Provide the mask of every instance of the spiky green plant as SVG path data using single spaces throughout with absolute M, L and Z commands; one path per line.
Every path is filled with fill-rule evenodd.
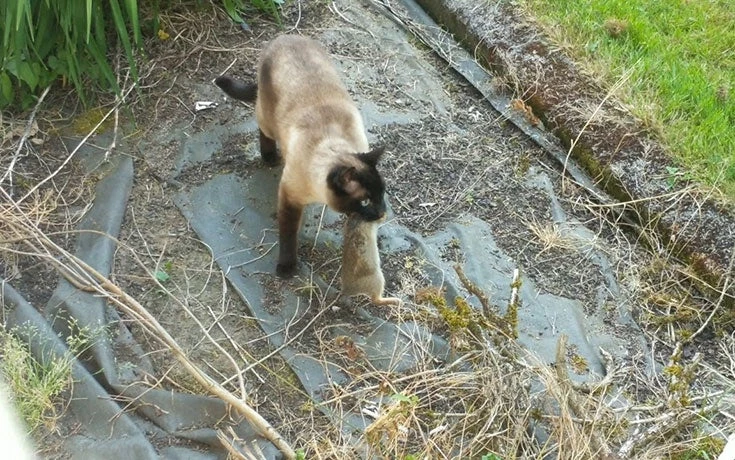
M 116 78 L 108 56 L 110 49 L 119 43 L 127 59 L 133 79 L 137 78 L 134 56 L 143 43 L 139 20 L 137 0 L 14 0 L 0 2 L 0 24 L 2 28 L 2 40 L 0 48 L 0 108 L 24 108 L 33 103 L 33 95 L 58 79 L 73 85 L 82 99 L 86 100 L 86 89 L 91 83 L 105 89 L 119 90 Z
M 269 15 L 280 24 L 279 6 L 283 5 L 284 0 L 250 0 L 248 3 L 257 9 Z M 244 10 L 245 6 L 245 0 L 223 0 L 223 5 L 225 10 L 234 22 L 240 23 L 244 22 L 240 12 Z

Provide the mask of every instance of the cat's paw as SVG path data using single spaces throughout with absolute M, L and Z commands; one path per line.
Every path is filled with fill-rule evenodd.
M 292 262 L 288 263 L 278 263 L 276 269 L 276 273 L 279 277 L 284 278 L 291 278 L 296 272 L 297 265 L 296 262 Z

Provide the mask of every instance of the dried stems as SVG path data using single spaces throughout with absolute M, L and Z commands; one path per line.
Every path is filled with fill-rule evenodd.
M 11 223 L 19 226 L 19 233 L 29 235 L 25 243 L 35 254 L 41 256 L 57 268 L 62 275 L 78 289 L 88 292 L 93 292 L 103 296 L 134 319 L 154 337 L 168 348 L 173 355 L 206 391 L 218 397 L 232 406 L 248 420 L 259 433 L 269 440 L 289 459 L 295 458 L 295 452 L 273 427 L 256 411 L 241 399 L 234 396 L 189 359 L 186 354 L 176 341 L 140 303 L 90 266 L 52 241 L 32 223 L 24 218 L 20 221 Z M 0 188 L 0 195 L 19 210 L 17 203 L 10 197 L 4 189 Z
M 42 93 L 32 111 L 25 128 L 22 136 L 19 142 L 10 164 L 0 180 L 1 185 L 6 179 L 9 179 L 9 184 L 10 194 L 13 195 L 13 170 L 32 128 L 38 110 L 49 91 L 51 87 L 49 85 Z

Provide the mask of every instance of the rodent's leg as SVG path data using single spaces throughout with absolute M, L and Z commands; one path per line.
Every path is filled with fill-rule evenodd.
M 392 297 L 385 297 L 379 296 L 373 298 L 372 301 L 375 305 L 381 305 L 379 306 L 388 305 L 393 305 L 398 306 L 402 305 L 402 300 L 398 298 Z

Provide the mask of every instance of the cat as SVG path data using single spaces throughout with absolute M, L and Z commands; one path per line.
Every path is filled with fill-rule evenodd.
M 401 305 L 401 300 L 394 297 L 383 297 L 383 293 L 385 282 L 381 268 L 377 242 L 377 232 L 379 221 L 366 221 L 356 214 L 349 214 L 345 222 L 343 236 L 342 273 L 342 290 L 341 295 L 349 297 L 361 294 L 369 296 L 372 302 L 377 305 Z
M 276 271 L 280 277 L 291 277 L 296 270 L 298 259 L 298 235 L 304 207 L 308 204 L 321 203 L 340 213 L 358 213 L 365 221 L 374 221 L 383 217 L 386 210 L 384 198 L 385 183 L 376 166 L 384 152 L 383 147 L 370 150 L 361 116 L 341 80 L 325 49 L 316 40 L 294 35 L 281 35 L 269 43 L 262 52 L 258 62 L 257 83 L 250 84 L 222 75 L 214 82 L 230 97 L 248 102 L 255 100 L 255 111 L 258 124 L 261 157 L 266 164 L 275 165 L 282 159 L 284 166 L 278 189 L 278 205 L 279 253 Z

